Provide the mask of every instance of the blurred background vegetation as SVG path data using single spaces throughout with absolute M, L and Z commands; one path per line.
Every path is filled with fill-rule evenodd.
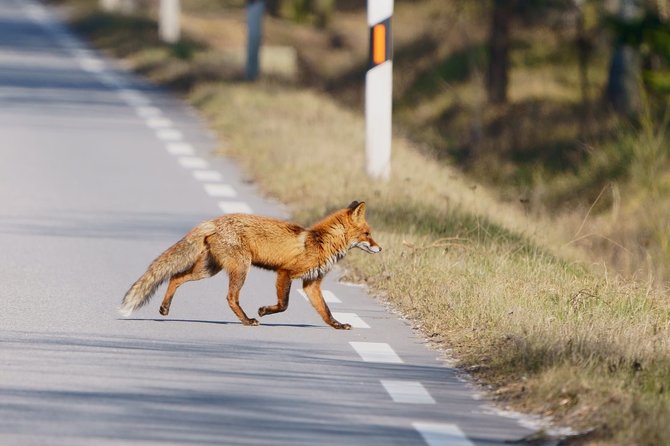
M 670 146 L 666 134 L 670 88 L 670 3 L 666 0 L 550 0 L 424 1 L 397 1 L 394 19 L 395 45 L 395 71 L 394 94 L 396 129 L 420 144 L 435 160 L 455 164 L 477 181 L 497 189 L 502 200 L 520 202 L 530 214 L 570 215 L 581 222 L 571 242 L 582 246 L 626 274 L 651 273 L 658 284 L 666 284 L 670 271 Z M 321 29 L 319 45 L 304 39 L 290 42 L 299 51 L 301 82 L 323 89 L 347 104 L 360 107 L 362 82 L 366 61 L 367 41 L 358 29 L 365 2 L 347 2 L 276 0 L 272 9 L 277 16 Z

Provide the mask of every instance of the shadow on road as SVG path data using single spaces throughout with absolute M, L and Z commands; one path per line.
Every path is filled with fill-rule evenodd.
M 36 333 L 0 332 L 3 356 L 3 379 L 0 385 L 0 439 L 44 438 L 54 445 L 66 440 L 78 444 L 104 444 L 108 442 L 154 442 L 239 445 L 248 444 L 312 444 L 314 438 L 321 438 L 320 444 L 350 444 L 353 439 L 367 438 L 365 445 L 421 444 L 420 436 L 408 424 L 399 422 L 410 408 L 398 404 L 379 405 L 379 397 L 388 398 L 376 377 L 403 379 L 409 376 L 427 385 L 454 386 L 453 404 L 463 410 L 445 415 L 455 422 L 474 404 L 448 369 L 400 364 L 372 364 L 342 357 L 342 353 L 308 342 L 303 344 L 245 340 L 244 345 L 223 338 L 220 343 L 142 340 L 122 336 L 102 337 L 91 335 L 47 335 Z M 163 322 L 226 323 L 216 321 L 164 320 Z M 269 358 L 250 370 L 251 359 Z M 486 438 L 487 426 L 483 423 L 479 432 Z M 330 370 L 329 377 L 311 371 Z M 421 417 L 421 409 L 411 408 Z M 425 412 L 427 420 L 435 414 Z
M 119 318 L 116 320 L 125 321 L 145 321 L 167 323 L 190 323 L 203 324 L 226 325 L 243 325 L 238 321 L 222 321 L 206 320 L 184 319 L 174 319 L 166 318 L 168 319 L 150 318 Z M 258 326 L 249 328 L 258 329 L 258 327 L 277 327 L 300 328 L 330 328 L 324 325 L 300 324 L 272 323 L 266 323 L 261 321 L 261 322 Z
M 212 215 L 198 215 L 182 213 L 143 213 L 138 211 L 128 212 L 73 210 L 65 211 L 52 211 L 47 215 L 21 216 L 8 216 L 0 215 L 0 234 L 10 234 L 32 236 L 46 236 L 83 238 L 138 239 L 144 240 L 172 238 L 176 241 L 198 223 L 212 217 Z

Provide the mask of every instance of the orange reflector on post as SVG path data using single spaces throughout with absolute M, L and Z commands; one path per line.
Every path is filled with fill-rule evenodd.
M 382 23 L 374 26 L 373 31 L 373 63 L 376 65 L 383 63 L 386 59 L 387 54 L 386 47 L 386 26 Z

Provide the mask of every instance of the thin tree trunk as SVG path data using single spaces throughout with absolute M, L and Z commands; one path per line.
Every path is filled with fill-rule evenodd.
M 320 28 L 326 28 L 331 22 L 335 7 L 335 0 L 311 0 L 311 8 L 316 17 L 316 26 Z
M 585 26 L 585 21 L 584 14 L 585 14 L 583 1 L 577 0 L 574 5 L 577 9 L 576 36 L 576 42 L 578 57 L 579 74 L 581 97 L 582 119 L 580 121 L 580 133 L 581 137 L 589 136 L 592 119 L 592 111 L 590 93 L 590 85 L 588 73 L 592 46 Z
M 514 6 L 517 0 L 494 0 L 489 39 L 489 61 L 486 82 L 489 103 L 503 103 L 507 102 L 507 93 L 509 74 L 510 25 L 514 12 Z
M 615 111 L 623 115 L 632 116 L 638 112 L 640 107 L 640 85 L 641 67 L 640 56 L 634 47 L 624 42 L 617 42 L 611 60 L 608 81 L 605 94 L 607 102 L 613 107 Z M 619 0 L 619 15 L 623 21 L 635 19 L 640 12 L 635 0 Z
M 282 5 L 282 0 L 266 0 L 266 9 L 268 12 L 268 14 L 274 17 L 279 17 Z

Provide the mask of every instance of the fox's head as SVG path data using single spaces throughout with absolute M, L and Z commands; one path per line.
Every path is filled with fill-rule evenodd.
M 371 229 L 365 218 L 365 214 L 366 206 L 364 202 L 353 201 L 347 208 L 347 213 L 350 223 L 347 228 L 347 238 L 350 248 L 357 247 L 369 253 L 377 253 L 381 251 L 381 247 L 373 240 L 370 233 Z

